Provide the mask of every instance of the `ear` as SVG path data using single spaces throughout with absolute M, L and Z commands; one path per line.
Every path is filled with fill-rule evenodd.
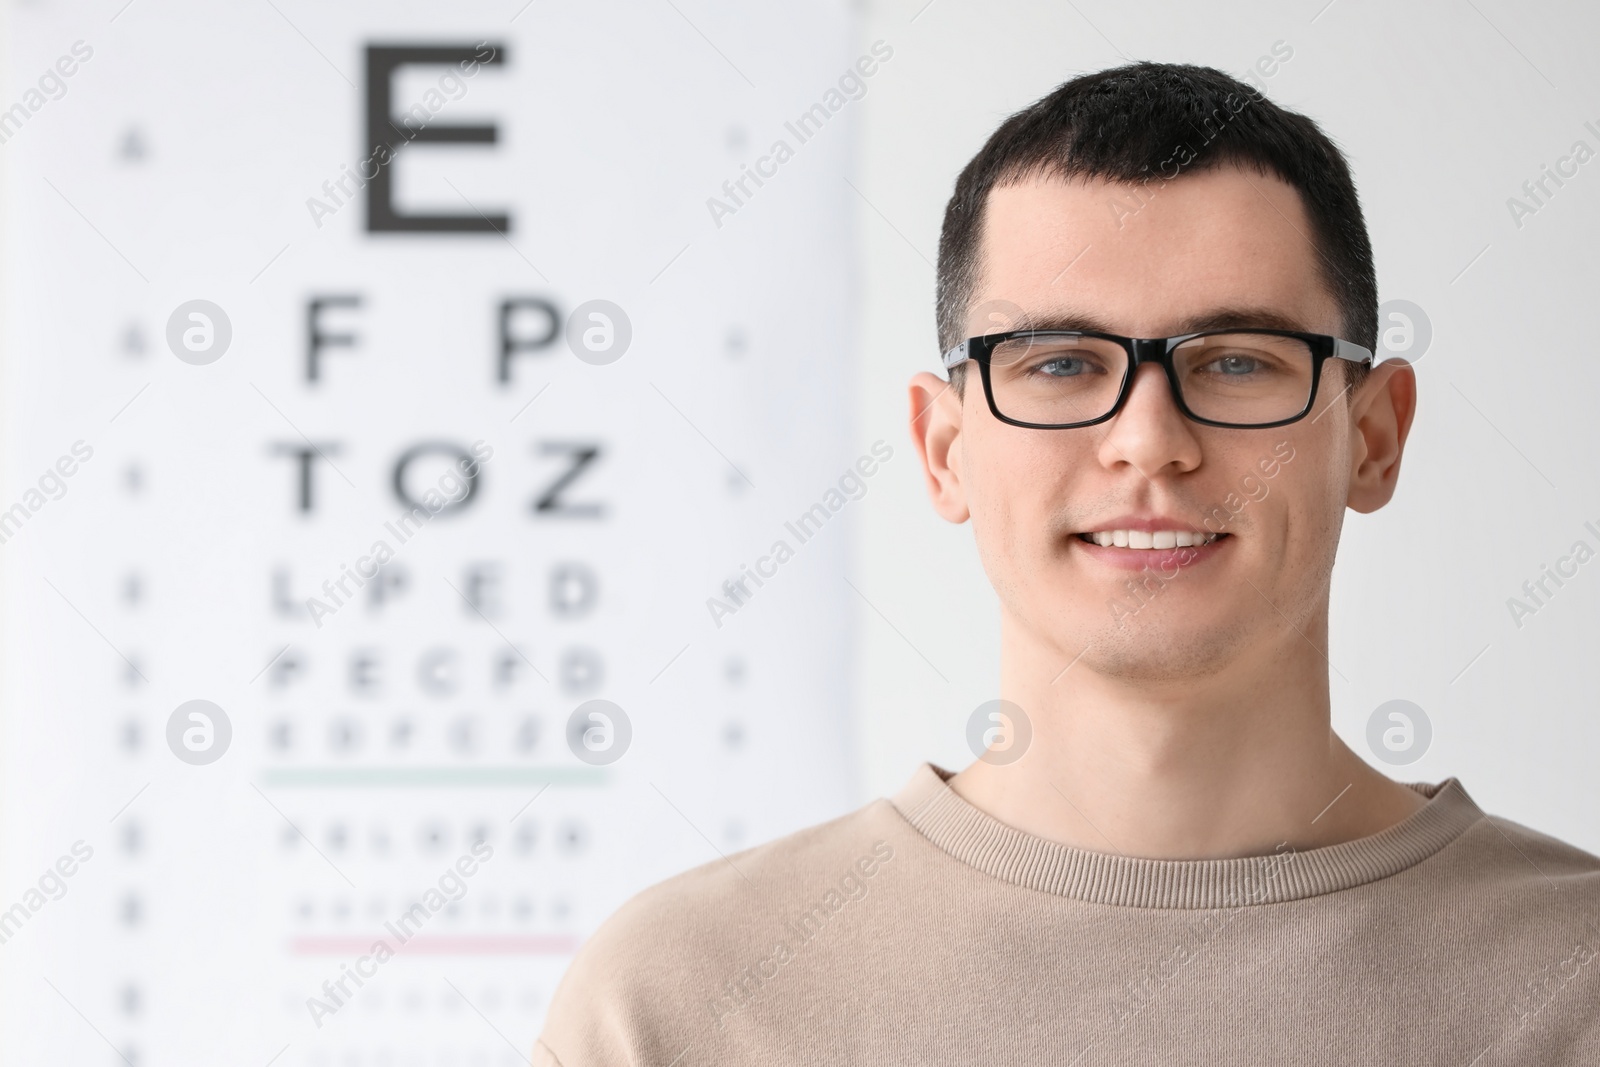
M 962 427 L 962 400 L 952 384 L 925 370 L 916 374 L 909 383 L 911 437 L 921 460 L 931 501 L 940 516 L 953 523 L 965 522 L 970 515 L 962 482 L 961 451 L 958 445 Z
M 1352 428 L 1351 466 L 1347 504 L 1355 512 L 1370 513 L 1387 504 L 1396 488 L 1403 450 L 1415 413 L 1417 395 L 1415 372 L 1409 364 L 1401 360 L 1391 360 L 1376 366 L 1352 399 L 1350 416 Z

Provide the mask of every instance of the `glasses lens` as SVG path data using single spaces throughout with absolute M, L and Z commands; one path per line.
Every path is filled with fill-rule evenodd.
M 990 359 L 990 381 L 995 407 L 1006 417 L 1027 423 L 1057 425 L 1091 421 L 1111 411 L 1127 372 L 1128 356 L 1118 343 L 1069 333 L 1033 332 L 1003 341 L 993 349 Z
M 1268 423 L 1294 417 L 1304 410 L 1310 398 L 1314 360 L 1310 345 L 1296 338 L 1247 333 L 1206 334 L 1176 346 L 1174 362 L 1184 401 L 1195 415 L 1221 422 L 1245 425 Z

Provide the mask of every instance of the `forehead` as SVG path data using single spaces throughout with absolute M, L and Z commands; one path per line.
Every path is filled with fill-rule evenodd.
M 1032 318 L 1054 314 L 1093 319 L 1110 331 L 1136 336 L 1163 336 L 1185 331 L 1192 322 L 1222 308 L 1260 308 L 1315 332 L 1338 332 L 1338 312 L 1321 276 L 1310 222 L 1298 191 L 1277 177 L 1229 166 L 1188 173 L 1170 181 L 1154 180 L 1145 185 L 1047 177 L 991 190 L 982 229 L 981 272 L 972 308 L 1000 300 L 1017 305 Z

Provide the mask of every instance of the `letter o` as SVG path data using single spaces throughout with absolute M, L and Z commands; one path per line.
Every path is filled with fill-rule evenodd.
M 395 464 L 392 482 L 393 492 L 403 506 L 413 509 L 419 508 L 427 510 L 423 502 L 410 497 L 406 483 L 406 473 L 412 462 L 421 456 L 432 453 L 441 453 L 451 456 L 455 462 L 452 469 L 461 469 L 461 461 L 474 459 L 470 453 L 453 443 L 440 441 L 431 441 L 415 445 L 402 454 Z M 466 492 L 460 499 L 447 504 L 437 514 L 443 514 L 462 509 L 470 505 L 478 490 L 479 474 L 465 475 Z

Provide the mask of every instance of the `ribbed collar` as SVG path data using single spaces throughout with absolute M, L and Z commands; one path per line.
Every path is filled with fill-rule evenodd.
M 1155 860 L 1103 853 L 1052 842 L 1012 828 L 969 803 L 946 784 L 955 773 L 925 762 L 891 801 L 905 819 L 935 846 L 963 863 L 1009 883 L 1091 903 L 1155 909 L 1216 908 L 1280 903 L 1356 887 L 1399 873 L 1438 852 L 1484 816 L 1454 776 L 1437 783 L 1403 783 L 1428 799 L 1428 803 L 1400 822 L 1376 834 L 1343 843 L 1279 855 L 1205 860 Z

